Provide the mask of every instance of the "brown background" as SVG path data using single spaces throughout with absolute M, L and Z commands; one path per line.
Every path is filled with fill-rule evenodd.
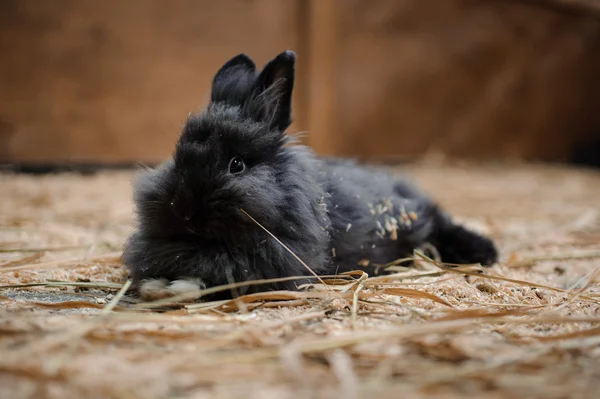
M 185 115 L 207 103 L 210 81 L 217 68 L 233 55 L 246 51 L 259 65 L 287 47 L 299 55 L 293 131 L 309 131 L 308 141 L 319 153 L 376 158 L 412 157 L 435 151 L 463 157 L 562 160 L 568 156 L 574 143 L 600 131 L 600 10 L 592 1 L 462 0 L 219 0 L 105 0 L 2 0 L 0 6 L 0 159 L 6 162 L 88 162 L 159 161 L 169 155 Z

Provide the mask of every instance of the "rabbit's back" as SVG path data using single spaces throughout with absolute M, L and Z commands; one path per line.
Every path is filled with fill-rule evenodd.
M 380 169 L 357 165 L 351 161 L 335 159 L 323 159 L 324 186 L 328 211 L 331 222 L 331 250 L 333 263 L 342 270 L 350 270 L 378 263 L 382 264 L 410 255 L 414 247 L 423 243 L 432 231 L 435 205 L 408 182 L 399 179 Z

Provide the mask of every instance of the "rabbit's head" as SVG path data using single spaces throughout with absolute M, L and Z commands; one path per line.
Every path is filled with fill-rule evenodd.
M 141 173 L 134 186 L 134 193 L 142 233 L 156 237 L 200 237 L 207 240 L 243 240 L 250 237 L 256 226 L 241 210 L 245 211 L 265 226 L 274 229 L 286 223 L 298 224 L 307 223 L 311 231 L 326 223 L 325 214 L 316 204 L 323 195 L 320 186 L 315 182 L 316 162 L 310 151 L 300 146 L 283 146 L 289 141 L 284 131 L 291 124 L 291 101 L 294 78 L 295 54 L 287 50 L 274 58 L 257 74 L 253 60 L 243 54 L 233 57 L 219 69 L 212 82 L 211 100 L 204 111 L 187 119 L 171 160 L 157 168 Z

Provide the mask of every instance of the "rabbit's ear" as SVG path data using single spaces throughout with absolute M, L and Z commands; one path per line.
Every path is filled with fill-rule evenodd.
M 218 71 L 214 77 L 212 83 L 211 102 L 224 102 L 233 105 L 241 105 L 246 99 L 251 89 L 256 76 L 255 72 L 256 68 L 254 62 L 246 55 L 242 53 L 234 57 L 225 63 Z
M 283 132 L 291 123 L 291 102 L 294 83 L 294 70 L 296 57 L 294 52 L 288 50 L 281 53 L 267 64 L 256 79 L 253 92 L 255 97 L 252 102 L 254 106 L 259 106 L 259 109 L 254 109 L 254 113 L 258 112 L 258 119 L 269 123 L 270 128 L 276 128 Z

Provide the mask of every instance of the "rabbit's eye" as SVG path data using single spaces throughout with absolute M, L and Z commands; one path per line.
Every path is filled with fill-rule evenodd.
M 233 174 L 237 174 L 242 173 L 245 169 L 245 165 L 241 157 L 237 156 L 233 158 L 232 158 L 229 163 L 229 173 Z

